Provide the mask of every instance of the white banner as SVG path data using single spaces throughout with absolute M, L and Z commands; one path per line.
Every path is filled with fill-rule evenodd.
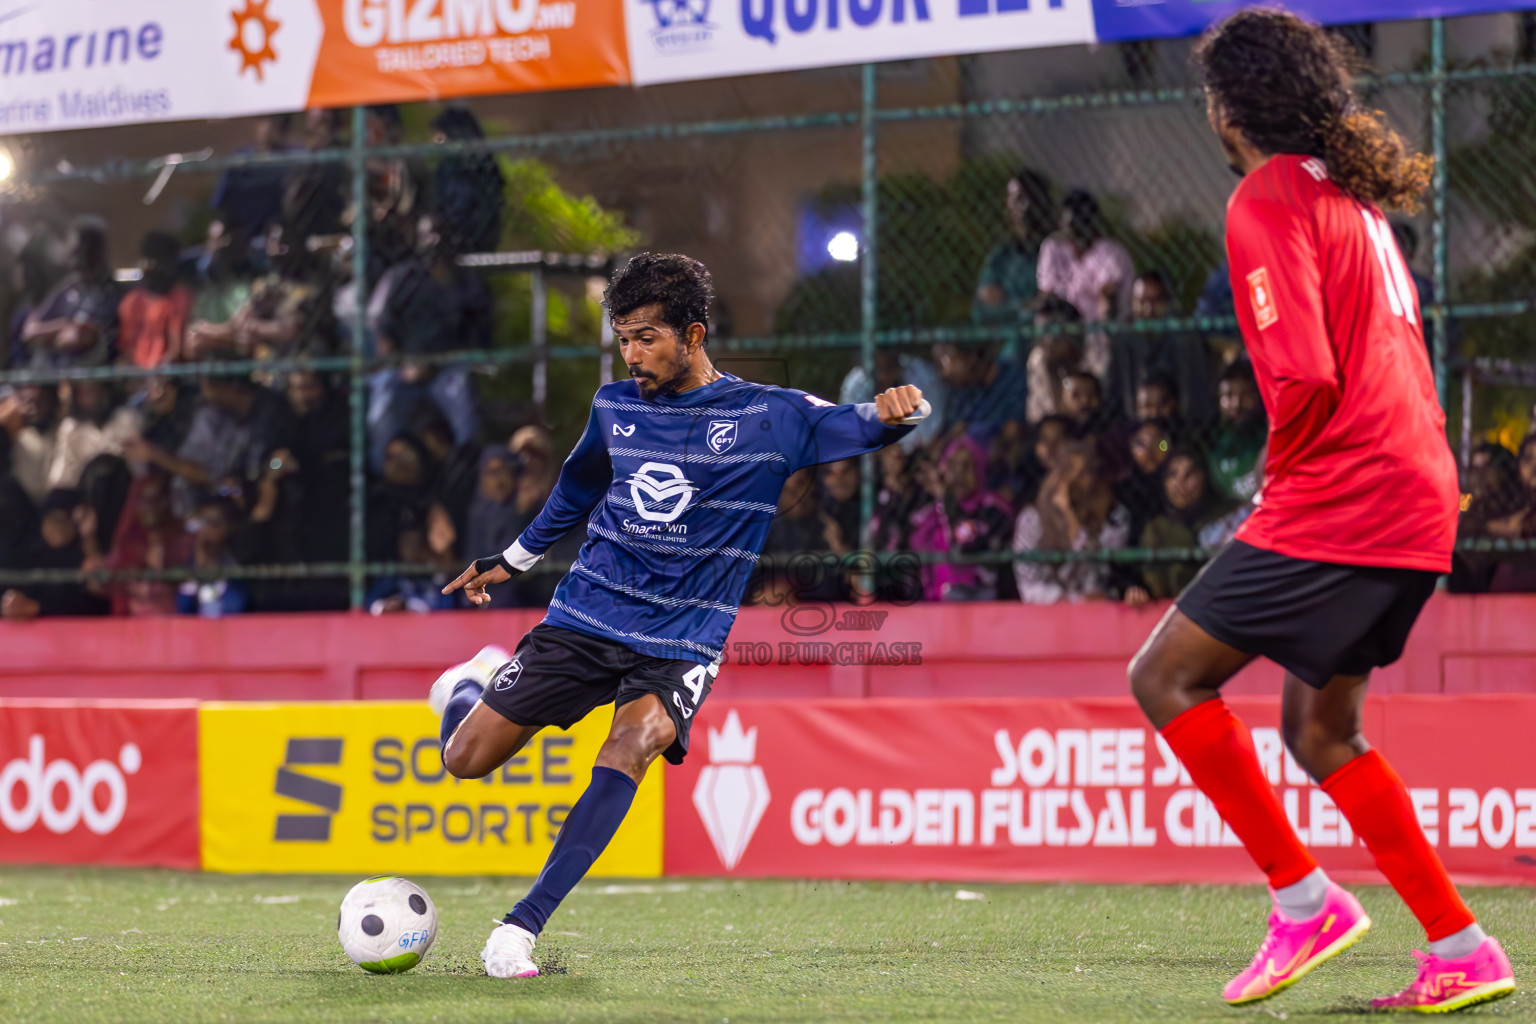
M 1091 0 L 625 0 L 632 76 L 636 85 L 944 55 L 1086 43 L 1096 39 Z
M 64 130 L 125 123 L 230 117 L 302 109 L 306 104 L 322 36 L 321 17 L 312 0 L 0 0 L 0 134 Z

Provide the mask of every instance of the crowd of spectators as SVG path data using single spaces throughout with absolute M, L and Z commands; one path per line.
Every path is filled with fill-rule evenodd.
M 1004 195 L 1011 233 L 982 264 L 972 310 L 977 325 L 1033 325 L 1032 337 L 878 352 L 872 381 L 859 366 L 843 380 L 841 401 L 866 401 L 876 389 L 914 383 L 931 401 L 935 414 L 899 444 L 877 455 L 874 518 L 863 521 L 859 462 L 833 462 L 787 480 L 752 599 L 878 597 L 897 600 L 1152 601 L 1174 597 L 1247 518 L 1261 484 L 1268 427 L 1252 367 L 1230 336 L 1154 328 L 1183 314 L 1171 283 L 1156 269 L 1139 273 L 1090 193 L 1071 190 L 1057 203 L 1041 174 L 1022 170 Z M 265 360 L 348 351 L 345 327 L 363 310 L 366 354 L 391 357 L 361 381 L 366 412 L 366 560 L 432 568 L 428 575 L 369 577 L 365 604 L 375 614 L 459 607 L 439 590 L 469 556 L 506 547 L 542 508 L 561 464 L 548 430 L 531 424 L 487 445 L 468 368 L 432 359 L 442 352 L 491 346 L 491 304 L 485 282 L 456 257 L 497 246 L 503 215 L 503 179 L 492 157 L 452 155 L 434 163 L 371 159 L 361 211 L 350 202 L 341 163 L 255 164 L 228 171 L 218 182 L 207 234 L 191 249 L 162 231 L 142 238 L 137 278 L 126 287 L 115 278 L 102 221 L 77 221 L 65 247 L 40 228 L 14 261 L 16 308 L 8 326 L 7 367 L 45 371 L 118 365 L 150 371 L 184 361 Z M 347 562 L 351 553 L 351 386 L 343 374 L 261 372 L 65 381 L 0 389 L 0 569 L 147 571 L 84 584 L 65 575 L 0 591 L 0 616 L 195 614 L 346 608 L 348 580 L 337 574 L 279 578 L 231 570 L 250 565 Z M 1536 539 L 1536 435 L 1514 452 L 1492 443 L 1479 446 L 1467 468 L 1462 536 Z M 1463 591 L 1536 590 L 1536 557 L 1459 555 L 1450 586 Z M 288 118 L 261 119 L 251 150 L 265 154 L 335 148 L 341 127 L 329 112 L 310 112 L 295 144 Z M 491 592 L 495 606 L 546 604 L 559 577 L 545 571 Z M 438 142 L 476 138 L 481 130 L 466 110 L 448 108 L 432 124 Z M 1195 314 L 1231 315 L 1225 268 L 1215 268 Z M 355 217 L 365 217 L 370 256 L 361 281 L 354 280 L 346 240 Z M 371 144 L 401 141 L 399 112 L 383 106 L 366 119 Z M 905 573 L 891 563 L 848 567 L 865 543 L 877 554 L 914 553 Z M 1157 561 L 1086 558 L 1131 547 L 1172 553 Z M 568 564 L 582 539 L 576 530 L 547 561 Z M 192 580 L 159 579 L 154 570 L 198 569 Z M 1128 321 L 1153 322 L 1154 329 L 1108 329 Z
M 365 202 L 352 204 L 343 162 L 258 162 L 226 170 L 214 187 L 207 230 L 195 244 L 155 230 L 141 238 L 136 274 L 118 274 L 109 261 L 108 224 L 82 217 L 64 233 L 37 222 L 13 264 L 14 307 L 2 350 L 4 368 L 48 372 L 116 366 L 152 371 L 184 362 L 264 361 L 347 352 L 354 311 L 365 311 L 364 355 L 394 357 L 366 377 L 368 560 L 457 569 L 463 551 L 522 528 L 549 492 L 556 463 L 544 428 L 531 427 L 487 447 L 467 366 L 435 364 L 435 354 L 491 346 L 490 296 L 482 277 L 459 266 L 458 254 L 497 248 L 503 223 L 505 182 L 493 156 L 455 154 L 427 163 L 391 158 L 369 160 Z M 195 580 L 175 583 L 148 575 L 87 584 L 62 580 L 0 589 L 0 614 L 10 619 L 52 614 L 230 614 L 248 611 L 346 607 L 345 578 L 267 579 L 221 568 L 273 564 L 346 562 L 350 552 L 350 388 L 344 375 L 265 371 L 80 380 L 0 388 L 0 569 L 200 570 Z M 248 154 L 295 156 L 344 144 L 336 112 L 312 111 L 297 126 L 291 117 L 259 118 Z M 369 605 L 376 610 L 437 608 L 446 604 L 428 579 L 370 579 Z M 430 126 L 438 143 L 479 137 L 480 127 L 468 110 L 449 107 Z M 365 118 L 370 145 L 399 143 L 404 129 L 396 107 L 375 107 Z M 361 281 L 353 279 L 349 232 L 363 217 L 370 256 Z M 500 600 L 536 604 L 546 581 L 538 575 Z
M 858 368 L 843 381 L 842 401 L 866 400 L 875 388 L 915 384 L 930 398 L 936 412 L 901 445 L 880 454 L 871 547 L 879 553 L 914 552 L 910 584 L 844 564 L 834 587 L 822 575 L 799 596 L 823 599 L 828 589 L 927 600 L 1019 600 L 1034 604 L 1119 599 L 1135 606 L 1174 597 L 1193 579 L 1206 556 L 1233 540 L 1262 485 L 1268 424 L 1252 367 L 1232 333 L 1155 329 L 1157 321 L 1234 315 L 1226 266 L 1214 268 L 1194 311 L 1181 310 L 1168 280 L 1157 270 L 1137 273 L 1129 252 L 1111 233 L 1094 196 L 1070 190 L 1057 205 L 1045 177 L 1025 168 L 1010 179 L 1003 199 L 1011 232 L 983 261 L 973 303 L 974 323 L 989 326 L 1033 325 L 1033 343 L 939 344 L 926 353 L 881 349 L 872 386 Z M 1461 531 L 1464 538 L 1536 539 L 1536 437 L 1534 432 L 1515 453 L 1495 443 L 1481 445 L 1468 466 Z M 1536 557 L 1459 553 L 1449 586 L 1462 591 L 1536 590 Z M 800 552 L 838 552 L 830 527 L 818 535 L 812 511 L 785 510 L 807 528 L 770 534 L 769 555 L 787 565 Z M 806 482 L 785 492 L 828 518 L 835 501 L 831 479 L 856 489 L 856 463 L 825 466 L 819 492 Z M 1133 548 L 1164 552 L 1158 560 L 1087 557 Z M 765 580 L 758 599 L 779 600 L 783 581 Z M 1409 259 L 1417 237 L 1406 223 L 1396 230 Z M 1150 330 L 1101 329 L 1115 322 L 1152 322 Z M 1432 301 L 1429 282 L 1415 275 L 1422 301 Z

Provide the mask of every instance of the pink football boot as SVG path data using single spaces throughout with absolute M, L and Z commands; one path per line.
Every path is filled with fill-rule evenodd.
M 1503 997 L 1513 992 L 1516 987 L 1510 962 L 1496 939 L 1489 937 L 1470 955 L 1456 959 L 1446 959 L 1417 951 L 1413 955 L 1420 961 L 1417 977 L 1406 989 L 1395 995 L 1372 1000 L 1372 1009 L 1430 1013 L 1450 1012 L 1478 1003 Z
M 1297 921 L 1287 918 L 1277 908 L 1271 912 L 1268 924 L 1269 931 L 1250 966 L 1227 985 L 1222 998 L 1234 1006 L 1265 999 L 1290 986 L 1318 965 L 1348 948 L 1370 927 L 1370 920 L 1357 900 L 1338 885 L 1330 882 L 1322 911 L 1309 919 Z

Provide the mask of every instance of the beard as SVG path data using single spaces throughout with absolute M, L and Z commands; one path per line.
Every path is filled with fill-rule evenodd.
M 647 371 L 638 366 L 633 366 L 629 368 L 630 375 L 635 381 L 642 397 L 652 399 L 662 394 L 674 394 L 675 390 L 685 379 L 691 370 L 692 362 L 686 352 L 682 352 L 670 365 L 658 373 Z

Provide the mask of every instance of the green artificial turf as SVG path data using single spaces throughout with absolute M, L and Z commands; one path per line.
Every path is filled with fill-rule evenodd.
M 334 932 L 338 902 L 355 879 L 323 876 L 228 876 L 151 871 L 0 867 L 0 1021 L 445 1021 L 690 1021 L 737 1024 L 758 1021 L 1338 1021 L 1364 1015 L 1368 998 L 1402 987 L 1413 975 L 1409 948 L 1423 943 L 1417 925 L 1388 889 L 1358 890 L 1376 925 L 1356 947 L 1273 1000 L 1236 1010 L 1218 1001 L 1219 988 L 1253 955 L 1268 906 L 1262 888 L 718 881 L 587 882 L 555 914 L 535 954 L 545 975 L 528 981 L 485 978 L 477 955 L 493 923 L 523 893 L 526 879 L 416 877 L 433 896 L 441 916 L 437 942 L 419 967 L 399 976 L 370 976 L 344 959 Z M 1520 980 L 1536 979 L 1536 891 L 1516 889 L 1469 889 L 1473 909 L 1505 943 Z M 1536 1021 L 1536 995 L 1522 993 L 1468 1012 L 1471 1017 Z

